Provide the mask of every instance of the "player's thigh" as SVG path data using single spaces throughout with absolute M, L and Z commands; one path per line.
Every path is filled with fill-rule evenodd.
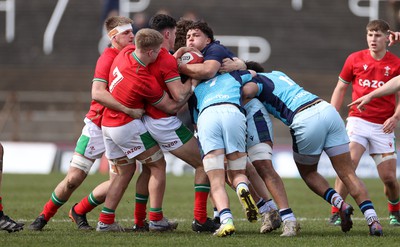
M 247 103 L 244 107 L 246 111 L 247 131 L 247 140 L 246 138 L 247 147 L 249 148 L 259 143 L 268 141 L 273 142 L 273 134 L 272 123 L 267 111 L 262 103 L 257 99 L 253 99 Z
M 162 150 L 167 151 L 172 151 L 180 147 L 186 143 L 193 137 L 193 133 L 185 126 L 183 125 L 182 121 L 175 116 L 164 118 L 158 119 L 154 119 L 146 115 L 142 118 L 146 128 L 152 136 L 159 144 Z

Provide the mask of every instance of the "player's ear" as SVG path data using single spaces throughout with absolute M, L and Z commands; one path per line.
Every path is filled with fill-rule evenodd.
M 167 30 L 165 31 L 163 36 L 165 36 L 162 38 L 167 39 L 170 37 L 170 31 Z

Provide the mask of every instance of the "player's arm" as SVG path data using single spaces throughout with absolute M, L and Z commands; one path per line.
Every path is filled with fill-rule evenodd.
M 167 83 L 167 86 L 170 92 L 172 97 L 175 101 L 180 102 L 184 101 L 187 96 L 187 95 L 191 95 L 192 85 L 191 80 L 187 80 L 184 84 L 180 81 L 182 80 L 176 80 Z
M 400 76 L 396 76 L 384 84 L 384 85 L 368 94 L 363 96 L 349 104 L 348 106 L 357 105 L 357 107 L 360 111 L 364 110 L 365 105 L 369 103 L 372 99 L 395 93 L 399 91 L 400 91 Z M 396 110 L 397 112 L 397 107 Z
M 252 99 L 256 96 L 259 90 L 257 83 L 253 82 L 249 82 L 245 84 L 242 89 L 242 104 L 244 105 L 246 104 Z
M 396 95 L 396 106 L 395 113 L 383 123 L 383 129 L 384 133 L 389 134 L 387 133 L 392 133 L 395 129 L 400 119 L 400 102 L 399 100 L 400 92 L 397 92 Z
M 179 70 L 181 73 L 186 75 L 192 78 L 201 80 L 210 79 L 214 77 L 222 65 L 216 60 L 207 60 L 202 63 L 194 64 L 182 64 L 179 66 Z
M 178 102 L 170 98 L 168 94 L 165 91 L 162 97 L 162 98 L 155 103 L 153 105 L 157 108 L 166 113 L 169 114 L 173 115 L 177 113 L 188 100 L 192 94 L 193 93 L 188 94 L 181 102 Z
M 92 95 L 92 99 L 98 102 L 102 105 L 108 108 L 119 111 L 123 112 L 128 115 L 136 119 L 141 118 L 144 113 L 144 109 L 132 109 L 125 106 L 121 104 L 121 103 L 114 99 L 107 89 L 107 85 L 105 82 L 99 81 L 94 80 L 92 84 L 92 89 L 91 93 Z
M 235 70 L 246 70 L 247 68 L 247 67 L 244 61 L 236 57 L 232 58 L 234 59 L 229 58 L 225 58 L 219 70 L 220 73 L 226 73 L 231 72 Z
M 348 84 L 345 83 L 340 80 L 338 80 L 337 84 L 332 94 L 330 103 L 335 107 L 337 111 L 339 111 L 343 103 L 347 88 L 348 88 Z

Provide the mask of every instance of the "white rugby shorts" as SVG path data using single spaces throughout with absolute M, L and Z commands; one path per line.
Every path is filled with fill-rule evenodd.
M 105 151 L 105 147 L 103 139 L 102 129 L 87 118 L 84 119 L 85 125 L 83 128 L 81 135 L 78 140 L 76 144 L 75 151 L 76 152 L 89 159 L 100 159 Z
M 158 143 L 160 147 L 163 151 L 171 151 L 175 150 L 180 147 L 187 142 L 193 137 L 193 133 L 185 126 L 183 124 L 181 120 L 175 116 L 167 117 L 166 118 L 154 119 L 146 115 L 144 115 L 142 119 L 145 126 L 148 131 L 151 135 Z
M 369 154 L 379 154 L 395 152 L 395 136 L 394 132 L 387 134 L 383 132 L 383 124 L 378 124 L 367 121 L 358 117 L 348 117 L 347 119 L 346 130 L 351 142 L 356 142 L 369 149 Z
M 157 144 L 145 127 L 141 120 L 136 119 L 122 126 L 114 127 L 110 127 L 102 126 L 103 133 L 106 150 L 105 154 L 108 159 L 114 159 L 126 156 L 131 159 L 149 149 Z

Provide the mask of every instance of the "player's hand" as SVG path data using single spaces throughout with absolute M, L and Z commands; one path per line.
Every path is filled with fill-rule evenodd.
M 224 58 L 226 59 L 223 59 L 221 66 L 219 70 L 220 73 L 226 73 L 231 72 L 235 70 L 245 70 L 246 68 L 246 64 L 241 60 L 237 58 L 232 58 L 234 59 L 228 58 Z
M 223 63 L 222 63 L 220 68 L 219 71 L 221 73 L 227 73 L 237 69 L 234 68 L 236 67 L 235 64 L 234 60 L 233 60 L 230 58 L 225 58 L 224 60 L 223 58 Z
M 143 115 L 145 112 L 145 110 L 144 109 L 134 108 L 136 109 L 131 108 L 127 108 L 127 110 L 125 112 L 126 114 L 135 119 L 140 119 Z
M 389 46 L 391 46 L 395 44 L 400 43 L 400 32 L 394 32 L 389 30 L 388 33 L 389 31 Z
M 357 105 L 357 109 L 361 112 L 365 110 L 365 105 L 369 103 L 371 101 L 371 97 L 367 96 L 369 95 L 365 95 L 357 99 L 349 104 L 348 103 L 348 107 L 350 107 L 354 105 Z
M 175 58 L 176 59 L 181 58 L 183 54 L 190 51 L 192 52 L 196 52 L 201 54 L 201 52 L 197 49 L 193 47 L 182 47 L 178 49 L 173 55 Z
M 385 134 L 389 134 L 393 132 L 397 125 L 398 121 L 398 119 L 397 118 L 392 116 L 392 117 L 389 118 L 384 122 L 383 127 L 383 131 Z

